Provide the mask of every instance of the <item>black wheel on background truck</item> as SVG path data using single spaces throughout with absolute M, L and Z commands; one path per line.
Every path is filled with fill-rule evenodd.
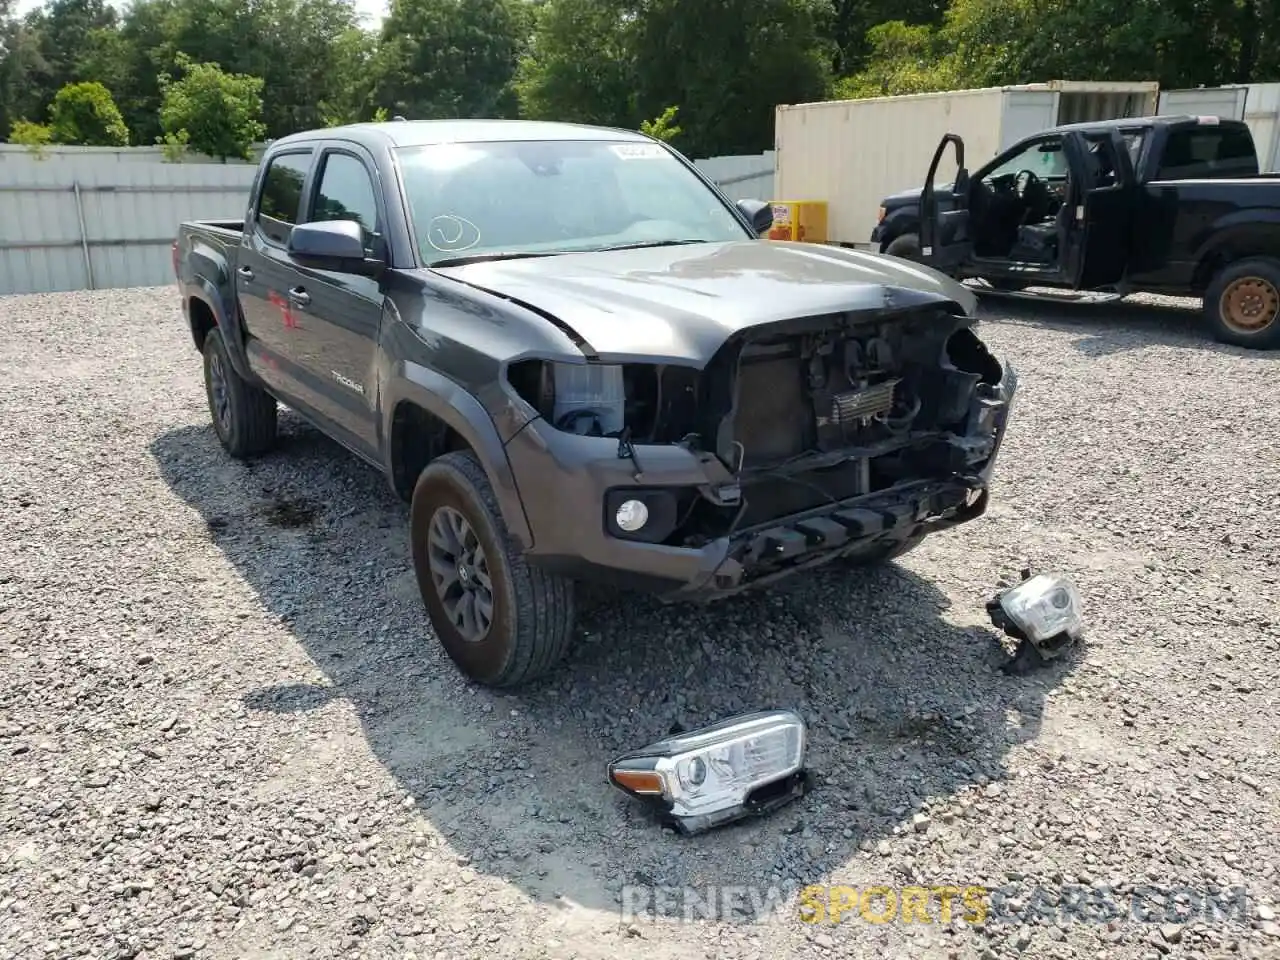
M 206 334 L 203 348 L 204 370 L 207 397 L 215 432 L 223 446 L 233 457 L 244 458 L 265 452 L 273 446 L 277 435 L 277 402 L 272 396 L 241 378 L 231 365 L 220 330 L 216 326 Z
M 907 233 L 899 236 L 890 242 L 883 252 L 886 254 L 912 260 L 921 260 L 921 250 L 919 236 L 915 233 Z
M 1280 260 L 1264 257 L 1253 257 L 1228 264 L 1214 276 L 1205 293 L 1203 306 L 1205 317 L 1214 336 L 1217 341 L 1254 349 L 1280 349 Z
M 560 662 L 571 643 L 574 624 L 573 582 L 526 564 L 504 523 L 487 475 L 473 453 L 459 450 L 434 459 L 420 475 L 411 500 L 410 521 L 413 560 L 421 596 L 438 639 L 451 659 L 472 680 L 491 687 L 512 687 L 542 677 Z

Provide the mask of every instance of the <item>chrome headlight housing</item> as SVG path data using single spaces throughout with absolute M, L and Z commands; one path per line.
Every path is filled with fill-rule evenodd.
M 628 794 L 653 803 L 676 828 L 687 834 L 750 816 L 766 813 L 801 795 L 807 786 L 804 764 L 807 747 L 807 731 L 804 721 L 795 711 L 778 710 L 738 716 L 698 730 L 677 734 L 615 759 L 608 767 L 609 781 Z

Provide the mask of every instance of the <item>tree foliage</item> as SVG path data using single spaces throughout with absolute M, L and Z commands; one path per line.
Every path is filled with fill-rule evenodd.
M 170 148 L 187 146 L 199 153 L 225 160 L 229 158 L 250 159 L 252 145 L 263 135 L 265 128 L 261 121 L 263 80 L 258 77 L 225 73 L 218 65 L 210 63 L 194 63 L 185 60 L 180 64 L 186 73 L 180 80 L 161 78 L 163 100 L 160 112 L 160 123 L 164 136 L 161 142 Z
M 129 134 L 120 112 L 106 87 L 96 81 L 67 84 L 58 91 L 50 108 L 50 130 L 53 143 L 95 146 L 128 146 Z
M 174 154 L 184 149 L 178 131 L 187 129 L 193 150 L 199 135 L 189 125 L 167 130 L 162 124 L 165 78 L 185 73 L 184 63 L 216 65 L 222 76 L 258 78 L 263 136 L 278 137 L 295 131 L 399 114 L 409 117 L 519 116 L 640 128 L 676 107 L 680 121 L 661 128 L 678 148 L 693 155 L 756 152 L 771 147 L 774 110 L 778 103 L 1051 80 L 1157 80 L 1167 88 L 1280 79 L 1280 63 L 1265 54 L 1280 40 L 1280 0 L 665 0 L 394 0 L 380 27 L 359 22 L 352 0 L 52 0 L 21 17 L 14 12 L 14 0 L 0 0 L 0 132 L 20 121 L 51 126 L 55 96 L 69 85 L 97 83 L 110 92 L 134 143 L 166 142 Z M 210 90 L 225 90 L 220 79 L 201 73 Z
M 389 14 L 382 28 L 378 50 L 373 60 L 373 101 L 393 113 L 416 119 L 517 116 L 517 101 L 511 84 L 531 24 L 526 0 L 392 0 Z
M 18 120 L 13 123 L 9 132 L 8 143 L 27 147 L 29 151 L 38 158 L 44 159 L 45 154 L 45 148 L 52 143 L 52 135 L 48 126 L 25 120 Z

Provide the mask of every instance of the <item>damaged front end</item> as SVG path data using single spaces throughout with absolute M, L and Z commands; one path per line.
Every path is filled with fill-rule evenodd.
M 605 535 L 616 540 L 705 553 L 716 560 L 674 594 L 709 598 L 724 596 L 839 557 L 890 554 L 925 535 L 978 517 L 986 508 L 988 485 L 1016 386 L 1016 373 L 993 356 L 952 303 L 933 303 L 902 310 L 832 314 L 750 327 L 731 336 L 703 369 L 664 365 L 523 361 L 510 366 L 507 378 L 517 393 L 560 433 L 607 439 L 616 459 L 628 464 L 629 482 L 609 481 L 603 495 Z M 671 467 L 670 449 L 677 448 L 697 462 L 696 479 Z

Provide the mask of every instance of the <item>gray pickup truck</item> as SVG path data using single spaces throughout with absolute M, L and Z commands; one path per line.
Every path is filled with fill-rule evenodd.
M 772 210 L 764 201 L 729 201 L 679 153 L 638 133 L 582 126 L 511 121 L 431 121 L 357 125 L 292 135 L 270 145 L 253 184 L 244 222 L 184 222 L 173 251 L 183 310 L 203 366 L 215 434 L 233 457 L 259 456 L 273 446 L 280 403 L 379 469 L 409 505 L 409 536 L 421 594 L 435 634 L 460 669 L 479 683 L 505 687 L 533 679 L 558 663 L 573 636 L 574 581 L 597 578 L 674 599 L 714 600 L 837 560 L 859 565 L 899 555 L 927 535 L 982 515 L 1016 384 L 1015 372 L 991 354 L 973 330 L 974 294 L 941 274 L 889 257 L 819 245 L 764 241 Z

